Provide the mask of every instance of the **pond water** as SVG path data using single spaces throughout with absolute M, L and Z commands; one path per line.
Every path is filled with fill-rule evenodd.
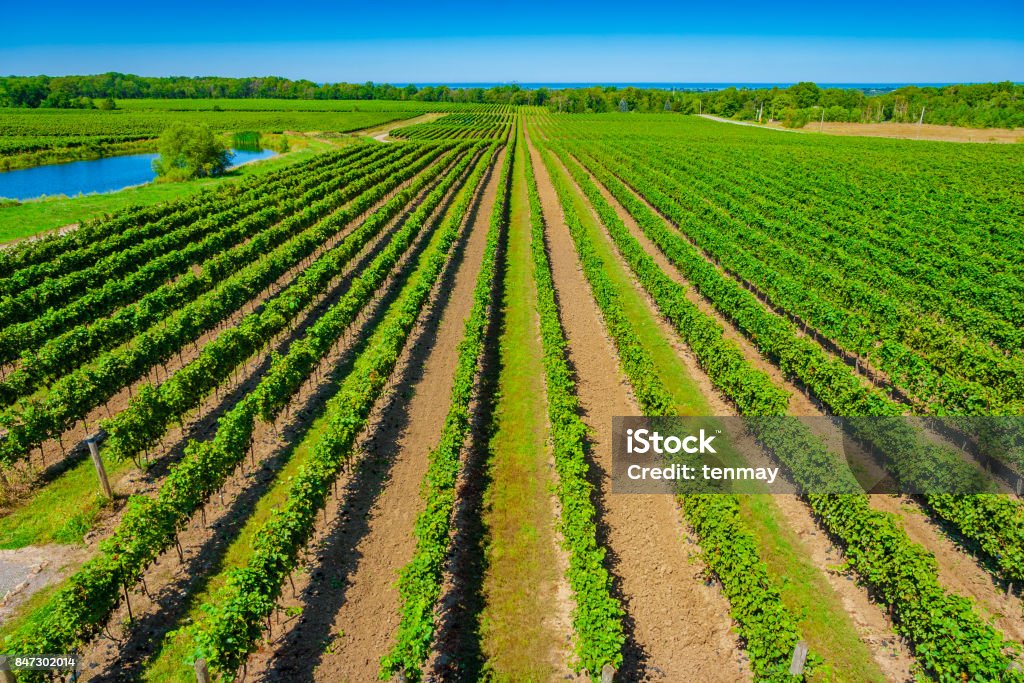
M 158 155 L 153 153 L 102 158 L 0 172 L 0 197 L 21 200 L 36 198 L 46 195 L 71 195 L 113 192 L 127 187 L 148 183 L 156 177 L 151 164 Z M 268 158 L 275 155 L 274 151 L 265 149 L 258 151 L 231 150 L 231 166 L 234 167 L 251 161 Z

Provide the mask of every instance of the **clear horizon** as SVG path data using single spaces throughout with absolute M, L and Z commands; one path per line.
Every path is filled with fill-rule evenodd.
M 1024 80 L 1024 3 L 988 2 L 967 12 L 949 0 L 910 6 L 870 0 L 852 9 L 801 2 L 780 7 L 744 0 L 721 6 L 682 7 L 659 0 L 644 0 L 627 8 L 604 0 L 547 3 L 531 0 L 507 7 L 448 0 L 428 5 L 399 1 L 382 10 L 374 6 L 311 2 L 282 9 L 262 0 L 211 4 L 184 0 L 173 8 L 112 2 L 84 4 L 60 0 L 44 5 L 21 3 L 5 9 L 10 29 L 0 48 L 0 73 L 7 75 L 66 75 L 115 71 L 153 76 L 188 75 L 246 76 L 272 75 L 323 82 L 467 83 L 518 82 L 770 83 L 808 80 L 826 83 L 933 83 Z

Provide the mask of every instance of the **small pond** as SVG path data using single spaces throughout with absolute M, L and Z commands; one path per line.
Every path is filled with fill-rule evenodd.
M 102 158 L 0 172 L 0 197 L 9 199 L 26 200 L 48 195 L 68 195 L 112 192 L 128 187 L 151 182 L 155 177 L 151 162 L 159 155 L 152 153 Z M 231 150 L 231 166 L 235 167 L 248 162 L 273 157 L 277 152 L 265 149 L 258 151 Z

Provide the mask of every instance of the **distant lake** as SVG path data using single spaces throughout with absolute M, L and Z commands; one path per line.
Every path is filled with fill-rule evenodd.
M 79 194 L 106 193 L 150 182 L 156 177 L 152 167 L 153 160 L 157 158 L 158 154 L 140 154 L 79 161 L 0 172 L 0 197 L 21 200 L 57 195 L 75 196 Z M 231 166 L 235 167 L 248 162 L 273 157 L 277 152 L 265 149 L 260 151 L 247 151 L 231 150 Z

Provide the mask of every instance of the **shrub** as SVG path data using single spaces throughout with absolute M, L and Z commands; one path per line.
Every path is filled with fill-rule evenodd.
M 218 175 L 228 167 L 229 157 L 226 147 L 206 125 L 175 122 L 165 129 L 160 138 L 158 148 L 160 157 L 153 162 L 153 167 L 158 176 L 168 180 L 183 180 Z

